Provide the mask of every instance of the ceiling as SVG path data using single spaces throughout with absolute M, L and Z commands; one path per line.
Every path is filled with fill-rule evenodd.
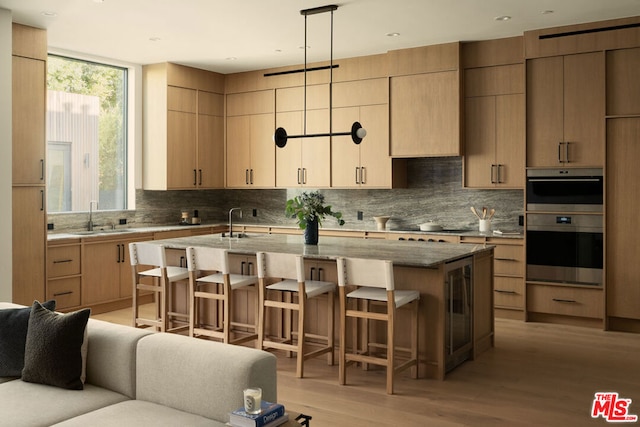
M 59 52 L 69 51 L 136 64 L 148 64 L 168 61 L 224 73 L 261 69 L 304 63 L 305 19 L 299 10 L 332 4 L 340 6 L 334 13 L 334 58 L 352 57 L 386 52 L 390 50 L 456 41 L 482 40 L 520 35 L 526 30 L 640 15 L 640 0 L 343 0 L 339 1 L 299 0 L 0 0 L 0 7 L 13 11 L 13 21 L 47 29 L 50 48 Z M 330 12 L 307 17 L 308 62 L 328 60 L 330 55 Z M 499 21 L 494 18 L 509 15 L 511 20 Z M 388 33 L 400 33 L 393 38 Z

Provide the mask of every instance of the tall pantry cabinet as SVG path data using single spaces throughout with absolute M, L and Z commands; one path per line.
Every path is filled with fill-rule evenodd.
M 12 92 L 12 180 L 13 288 L 13 303 L 32 305 L 34 298 L 43 301 L 45 297 L 46 245 L 46 168 L 45 159 L 46 145 L 45 134 L 47 43 L 46 31 L 13 23 Z

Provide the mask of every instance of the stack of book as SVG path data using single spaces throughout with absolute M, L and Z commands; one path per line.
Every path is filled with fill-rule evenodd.
M 288 421 L 288 416 L 283 405 L 281 404 L 268 402 L 263 400 L 261 403 L 261 412 L 257 414 L 248 414 L 243 407 L 237 409 L 230 414 L 230 420 L 228 424 L 233 427 L 273 427 L 278 426 Z

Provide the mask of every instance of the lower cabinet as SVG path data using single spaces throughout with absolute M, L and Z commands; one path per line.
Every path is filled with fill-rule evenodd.
M 136 241 L 151 240 L 151 234 L 144 237 L 139 236 L 135 238 L 124 240 L 111 240 L 107 241 L 96 239 L 92 239 L 84 243 L 82 265 L 82 296 L 81 301 L 83 305 L 89 305 L 110 302 L 123 298 L 129 298 L 132 294 L 132 279 L 128 243 Z
M 530 317 L 537 313 L 595 319 L 603 319 L 604 314 L 603 293 L 601 288 L 583 288 L 564 286 L 549 285 L 527 284 L 527 309 Z
M 81 302 L 81 247 L 79 239 L 68 239 L 70 240 L 57 241 L 53 244 L 49 243 L 47 251 L 47 273 L 46 300 L 56 299 L 56 310 L 65 310 L 80 306 Z

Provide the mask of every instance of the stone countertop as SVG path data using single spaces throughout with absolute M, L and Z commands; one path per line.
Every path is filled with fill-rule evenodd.
M 426 268 L 435 268 L 441 264 L 470 256 L 486 251 L 492 251 L 494 246 L 479 244 L 462 244 L 448 243 L 399 241 L 379 239 L 357 239 L 346 237 L 340 237 L 320 236 L 320 241 L 317 246 L 304 244 L 301 235 L 294 235 L 253 234 L 242 238 L 235 238 L 223 237 L 222 234 L 214 234 L 158 240 L 152 241 L 171 249 L 184 249 L 189 246 L 220 248 L 226 248 L 231 253 L 252 255 L 260 251 L 299 254 L 309 259 L 326 260 L 334 260 L 341 256 L 391 260 L 397 265 Z
M 117 228 L 114 230 L 96 230 L 92 232 L 81 231 L 77 232 L 71 232 L 49 233 L 47 237 L 49 241 L 73 238 L 88 238 L 101 236 L 134 233 L 148 233 L 214 227 L 227 227 L 228 223 L 213 223 L 211 224 L 190 225 L 184 226 L 171 224 L 154 226 Z M 506 230 L 501 234 L 495 231 L 491 232 L 479 232 L 478 230 L 466 229 L 443 231 L 398 230 L 392 229 L 381 231 L 371 228 L 354 228 L 324 227 L 320 230 L 330 231 L 392 233 L 397 234 L 426 235 L 444 235 L 467 237 L 477 237 L 484 238 L 491 237 L 520 239 L 524 237 L 523 233 L 519 231 Z M 298 227 L 293 225 L 266 224 L 238 223 L 233 227 L 240 227 L 289 228 L 293 231 L 300 231 Z

